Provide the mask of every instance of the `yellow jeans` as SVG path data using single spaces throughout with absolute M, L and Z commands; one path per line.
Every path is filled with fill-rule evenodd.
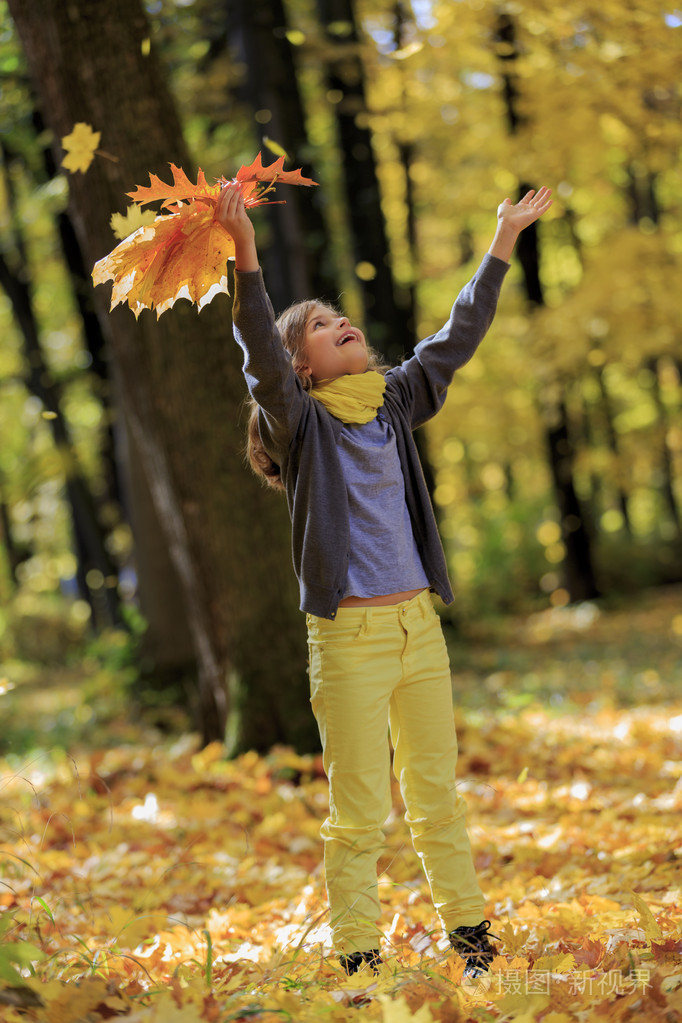
M 385 842 L 382 827 L 391 808 L 389 728 L 394 751 L 393 768 L 400 787 L 414 846 L 422 862 L 435 906 L 446 932 L 458 926 L 479 924 L 484 917 L 484 900 L 476 878 L 465 819 L 466 805 L 456 790 L 457 743 L 453 711 L 450 666 L 441 626 L 427 590 L 412 599 L 389 607 L 340 608 L 334 621 L 307 614 L 312 708 L 319 727 L 330 794 L 330 812 L 320 831 L 324 842 L 325 873 L 335 949 L 342 952 L 365 951 L 378 946 L 380 907 L 377 890 L 377 861 Z

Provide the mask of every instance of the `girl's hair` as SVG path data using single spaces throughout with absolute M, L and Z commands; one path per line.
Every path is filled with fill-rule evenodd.
M 341 315 L 335 306 L 320 299 L 311 299 L 294 303 L 284 310 L 275 321 L 285 350 L 291 355 L 293 367 L 305 391 L 309 391 L 312 387 L 311 377 L 300 370 L 304 358 L 306 324 L 311 313 L 315 308 L 321 306 L 332 311 L 336 315 Z M 253 471 L 272 487 L 280 490 L 284 489 L 279 465 L 274 462 L 263 446 L 258 423 L 259 407 L 256 401 L 249 395 L 246 400 L 249 413 L 247 432 L 246 455 Z M 386 372 L 390 366 L 383 363 L 378 353 L 368 346 L 368 369 Z

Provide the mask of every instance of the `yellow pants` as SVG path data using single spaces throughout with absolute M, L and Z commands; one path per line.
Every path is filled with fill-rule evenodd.
M 389 729 L 394 751 L 394 771 L 400 787 L 414 846 L 422 862 L 436 909 L 446 932 L 458 926 L 479 924 L 484 918 L 484 900 L 476 878 L 465 819 L 466 805 L 455 789 L 457 750 L 449 661 L 440 623 L 427 590 L 411 600 L 387 607 L 340 608 L 334 621 L 307 615 L 312 707 L 319 727 L 330 792 L 330 812 L 320 831 L 324 841 L 326 879 L 335 949 L 342 952 L 365 951 L 378 946 L 380 907 L 377 891 L 377 861 L 384 844 L 383 824 L 391 808 Z

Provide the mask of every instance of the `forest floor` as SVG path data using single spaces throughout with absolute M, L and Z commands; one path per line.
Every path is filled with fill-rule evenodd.
M 112 639 L 107 662 L 93 652 L 70 663 L 34 664 L 15 659 L 0 665 L 1 748 L 0 781 L 0 1020 L 16 1023 L 95 1023 L 116 1018 L 131 1023 L 376 1020 L 385 1023 L 483 1021 L 570 1023 L 594 1019 L 682 1022 L 682 588 L 646 592 L 617 608 L 588 604 L 468 628 L 465 636 L 449 630 L 460 750 L 459 788 L 468 802 L 470 836 L 499 954 L 484 982 L 462 984 L 463 961 L 446 950 L 405 825 L 397 789 L 380 867 L 385 933 L 381 972 L 344 976 L 330 947 L 318 831 L 329 804 L 320 759 L 283 749 L 227 760 L 220 744 L 201 750 L 195 736 L 167 735 L 123 713 L 122 689 L 132 670 Z

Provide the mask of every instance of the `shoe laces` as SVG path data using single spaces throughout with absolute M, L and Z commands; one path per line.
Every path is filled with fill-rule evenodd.
M 465 925 L 454 929 L 447 934 L 454 951 L 464 956 L 491 957 L 495 954 L 495 948 L 488 943 L 490 937 L 501 941 L 500 937 L 490 932 L 491 920 L 483 920 L 480 924 L 469 926 Z
M 378 949 L 374 949 L 366 952 L 357 952 L 340 956 L 340 964 L 348 975 L 353 975 L 366 962 L 374 973 L 378 973 L 378 968 L 383 962 Z

